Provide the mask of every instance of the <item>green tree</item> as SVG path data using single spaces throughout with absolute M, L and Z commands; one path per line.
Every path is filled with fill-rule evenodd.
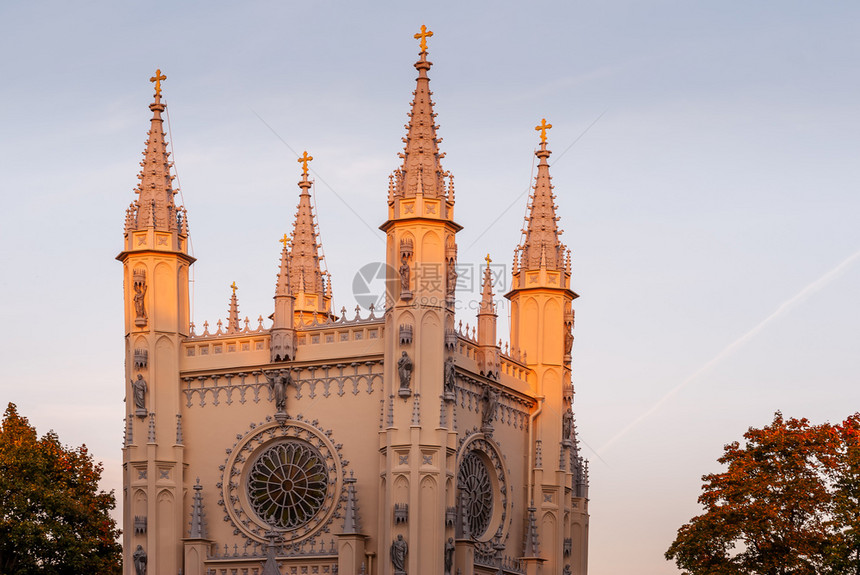
M 854 415 L 841 425 L 812 425 L 805 419 L 785 419 L 777 412 L 771 424 L 761 429 L 750 428 L 744 435 L 744 446 L 737 442 L 726 445 L 719 463 L 729 466 L 724 472 L 706 475 L 699 500 L 705 511 L 680 528 L 665 556 L 690 575 L 779 575 L 860 574 L 860 505 L 860 415 Z
M 18 414 L 16 405 L 9 403 L 0 426 L 0 575 L 27 575 L 34 574 L 57 575 L 86 573 L 97 574 L 120 573 L 121 549 L 117 541 L 119 531 L 109 513 L 115 506 L 114 495 L 97 489 L 103 466 L 94 462 L 85 445 L 72 449 L 63 446 L 53 431 L 39 438 L 27 419 Z

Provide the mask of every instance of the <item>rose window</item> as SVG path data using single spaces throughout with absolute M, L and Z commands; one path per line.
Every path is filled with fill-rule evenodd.
M 254 511 L 263 521 L 275 528 L 290 530 L 308 523 L 320 510 L 323 506 L 329 486 L 328 470 L 324 459 L 318 451 L 304 441 L 288 440 L 271 447 L 262 452 L 251 467 L 248 477 L 248 497 Z
M 461 495 L 461 510 L 469 526 L 471 537 L 481 537 L 486 531 L 492 518 L 494 501 L 493 486 L 488 468 L 482 457 L 475 451 L 470 451 L 463 457 L 458 476 L 458 485 Z

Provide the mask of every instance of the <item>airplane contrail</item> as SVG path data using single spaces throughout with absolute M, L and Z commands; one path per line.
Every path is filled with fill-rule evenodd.
M 795 295 L 784 302 L 770 315 L 760 322 L 739 338 L 727 346 L 714 357 L 695 372 L 669 391 L 647 410 L 627 425 L 601 447 L 596 452 L 603 453 L 636 426 L 654 413 L 671 398 L 703 374 L 707 372 L 740 347 L 744 345 L 766 327 L 769 323 L 788 312 L 816 292 L 820 290 L 836 279 L 860 257 L 860 250 L 844 260 L 831 270 L 808 285 Z

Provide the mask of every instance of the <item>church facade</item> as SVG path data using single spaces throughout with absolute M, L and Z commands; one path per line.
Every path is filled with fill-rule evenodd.
M 307 163 L 313 158 L 304 153 L 295 222 L 272 255 L 272 272 L 277 278 L 269 321 L 240 321 L 235 283 L 227 321 L 195 328 L 190 319 L 188 225 L 185 209 L 177 205 L 162 122 L 161 72 L 156 72 L 151 122 L 134 201 L 127 210 L 122 253 L 124 288 L 126 399 L 123 507 L 124 572 L 128 574 L 189 575 L 367 575 L 586 574 L 589 514 L 587 464 L 579 453 L 572 408 L 571 353 L 574 316 L 570 251 L 561 243 L 549 170 L 545 120 L 541 122 L 537 173 L 529 199 L 528 223 L 511 271 L 509 343 L 503 343 L 496 332 L 496 306 L 488 255 L 475 330 L 456 323 L 457 247 L 453 177 L 442 168 L 429 82 L 426 38 L 432 34 L 422 26 L 418 72 L 401 161 L 379 198 L 381 229 L 387 234 L 385 308 L 335 312 L 329 273 L 322 269 Z

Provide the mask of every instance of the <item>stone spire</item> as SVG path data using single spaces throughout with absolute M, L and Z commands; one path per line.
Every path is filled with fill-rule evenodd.
M 271 333 L 270 349 L 272 362 L 292 360 L 295 356 L 295 331 L 294 327 L 295 301 L 291 286 L 289 240 L 288 234 L 284 234 L 283 238 L 279 240 L 282 244 L 280 263 L 277 279 L 275 297 L 275 309 L 272 316 L 273 322 Z
M 497 324 L 497 315 L 494 300 L 492 272 L 490 267 L 491 259 L 488 253 L 485 259 L 486 263 L 483 276 L 482 298 L 477 316 L 477 342 L 479 347 L 477 355 L 479 372 L 484 375 L 498 379 L 500 370 L 500 343 L 496 342 Z
M 417 84 L 413 96 L 406 135 L 403 139 L 405 146 L 400 156 L 403 161 L 401 167 L 394 172 L 391 200 L 395 197 L 410 198 L 420 195 L 426 198 L 453 200 L 453 196 L 449 199 L 445 180 L 448 175 L 441 166 L 441 160 L 445 155 L 439 151 L 439 145 L 442 139 L 437 136 L 436 114 L 433 110 L 432 92 L 430 91 L 428 72 L 432 65 L 427 59 L 427 51 L 426 38 L 434 35 L 423 26 L 421 32 L 415 35 L 416 39 L 421 39 L 419 59 L 414 65 L 418 71 Z
M 536 509 L 533 503 L 528 509 L 528 522 L 525 536 L 523 557 L 531 558 L 540 556 L 539 542 L 535 516 Z
M 189 537 L 193 539 L 206 539 L 206 531 L 205 518 L 203 510 L 204 507 L 202 499 L 202 487 L 198 476 L 196 483 L 193 487 L 194 492 L 192 500 L 192 507 Z
M 494 302 L 494 295 L 492 287 L 493 283 L 492 274 L 490 267 L 491 259 L 488 253 L 485 259 L 487 264 L 484 270 L 482 290 L 482 300 L 479 309 L 479 315 L 484 314 L 495 314 L 496 310 Z
M 360 533 L 360 529 L 359 520 L 357 512 L 357 506 L 355 488 L 356 479 L 353 476 L 352 472 L 350 472 L 350 477 L 345 479 L 344 482 L 347 486 L 347 491 L 346 508 L 344 514 L 343 534 L 355 534 Z
M 301 190 L 289 250 L 285 252 L 287 262 L 282 261 L 282 273 L 289 284 L 289 291 L 297 297 L 296 311 L 325 314 L 330 314 L 330 291 L 326 284 L 326 276 L 321 267 L 320 247 L 315 216 L 312 204 L 310 190 L 313 184 L 308 178 L 308 162 L 314 158 L 305 151 L 298 161 L 303 164 L 302 180 L 297 184 Z M 279 274 L 279 290 L 281 278 Z
M 179 231 L 185 234 L 184 209 L 175 207 L 174 196 L 177 192 L 172 187 L 173 176 L 169 173 L 173 163 L 168 160 L 170 153 L 166 148 L 167 143 L 164 137 L 162 114 L 167 107 L 161 100 L 161 81 L 167 77 L 157 70 L 155 76 L 150 79 L 155 85 L 154 101 L 148 106 L 153 114 L 143 154 L 144 158 L 140 164 L 142 168 L 138 175 L 139 183 L 135 190 L 138 195 L 137 199 L 130 206 L 126 221 L 126 230 L 139 230 L 151 228 L 161 231 Z
M 290 241 L 289 236 L 285 233 L 282 239 L 278 240 L 282 244 L 281 257 L 277 279 L 275 296 L 288 296 L 292 295 L 290 271 L 290 254 L 288 246 Z
M 240 331 L 240 325 L 238 303 L 236 292 L 238 287 L 234 281 L 231 285 L 232 293 L 228 310 L 227 327 L 227 333 L 235 333 Z
M 553 126 L 544 119 L 535 129 L 541 132 L 540 148 L 535 154 L 539 159 L 538 170 L 531 196 L 531 202 L 525 232 L 525 240 L 519 248 L 520 254 L 519 267 L 526 270 L 535 270 L 544 267 L 550 270 L 564 270 L 566 266 L 566 249 L 559 239 L 560 231 L 557 225 L 558 220 L 549 170 L 548 159 L 552 152 L 547 149 L 546 131 Z

